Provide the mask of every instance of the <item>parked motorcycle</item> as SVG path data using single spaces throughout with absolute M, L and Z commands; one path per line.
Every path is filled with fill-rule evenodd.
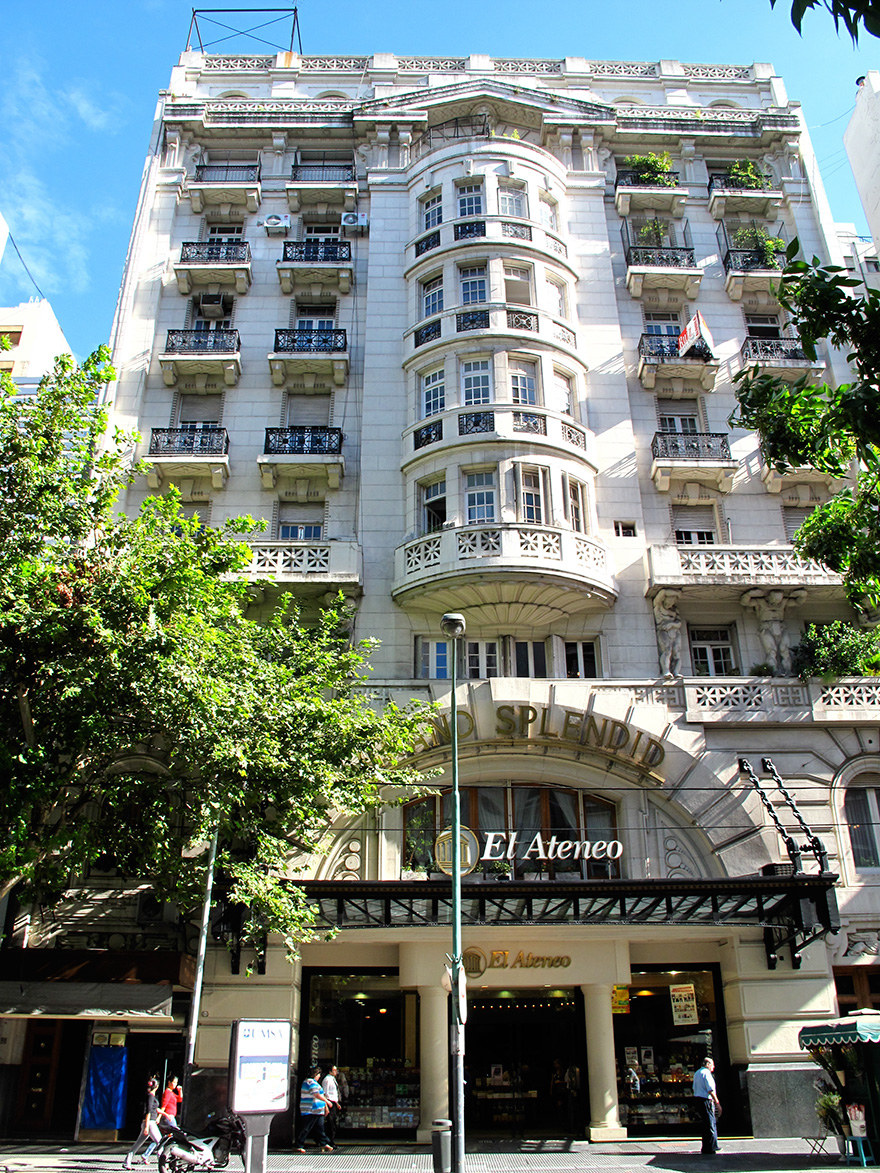
M 231 1151 L 244 1152 L 245 1133 L 241 1119 L 231 1114 L 216 1119 L 207 1131 L 208 1135 L 198 1137 L 176 1126 L 166 1131 L 157 1149 L 159 1173 L 200 1173 L 225 1168 L 228 1163 Z

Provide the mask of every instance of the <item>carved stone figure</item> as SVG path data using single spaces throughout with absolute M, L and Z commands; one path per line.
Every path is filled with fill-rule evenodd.
M 847 934 L 847 948 L 843 957 L 856 957 L 866 955 L 876 956 L 880 950 L 880 934 L 875 931 L 860 931 Z
M 681 636 L 682 624 L 677 608 L 679 592 L 672 590 L 662 590 L 654 598 L 653 607 L 656 629 L 661 674 L 668 678 L 674 677 L 680 673 L 681 655 Z
M 741 605 L 755 610 L 759 626 L 758 634 L 767 661 L 778 675 L 787 676 L 791 674 L 791 647 L 784 621 L 786 607 L 801 604 L 806 597 L 806 592 L 803 588 L 787 593 L 778 589 L 767 591 L 756 589 L 744 593 L 740 600 Z

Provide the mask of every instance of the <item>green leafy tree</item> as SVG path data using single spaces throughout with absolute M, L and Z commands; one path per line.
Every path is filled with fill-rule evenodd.
M 808 626 L 798 645 L 792 651 L 792 668 L 795 673 L 805 679 L 816 677 L 831 679 L 846 676 L 874 675 L 880 672 L 880 630 L 860 630 L 852 624 L 842 621 L 835 621 L 828 624 Z
M 808 375 L 791 384 L 755 368 L 736 376 L 738 407 L 729 422 L 758 431 L 764 458 L 781 472 L 805 466 L 853 482 L 812 512 L 793 538 L 797 552 L 842 576 L 849 601 L 875 622 L 880 608 L 880 340 L 880 296 L 874 290 L 853 291 L 860 284 L 839 267 L 794 260 L 800 244 L 795 239 L 787 250 L 788 263 L 781 275 L 777 296 L 782 306 L 789 312 L 807 358 L 816 361 L 816 343 L 822 338 L 846 352 L 854 374 L 853 381 L 836 387 L 827 382 L 814 385 Z
M 823 8 L 831 14 L 839 33 L 841 26 L 851 35 L 853 41 L 857 43 L 861 25 L 871 36 L 880 37 L 880 3 L 876 0 L 791 0 L 791 20 L 798 33 L 802 34 L 802 21 L 807 12 L 815 8 Z M 771 7 L 775 7 L 777 0 L 770 0 Z
M 219 832 L 218 869 L 230 887 L 230 899 L 246 908 L 249 936 L 279 931 L 291 946 L 309 930 L 310 915 L 295 887 L 285 882 L 293 858 L 318 850 L 332 814 L 358 814 L 419 779 L 409 764 L 421 720 L 419 712 L 373 705 L 363 685 L 371 642 L 351 643 L 342 606 L 324 611 L 317 625 L 305 625 L 290 600 L 261 623 L 247 617 L 249 548 L 241 539 L 257 527 L 248 517 L 214 530 L 182 516 L 177 493 L 149 499 L 133 519 L 115 514 L 116 497 L 128 480 L 132 436 L 117 433 L 109 439 L 101 395 L 113 374 L 104 348 L 77 367 L 71 358 L 59 359 L 34 398 L 18 397 L 9 378 L 0 393 L 0 778 L 0 820 L 5 832 L 0 849 L 0 896 L 18 884 L 48 904 L 92 863 L 109 855 L 124 876 L 152 882 L 160 894 L 191 910 L 204 890 L 206 856 L 197 847 Z

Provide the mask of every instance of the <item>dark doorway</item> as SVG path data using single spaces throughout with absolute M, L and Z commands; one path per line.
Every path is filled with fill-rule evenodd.
M 90 1023 L 73 1020 L 45 1019 L 33 1018 L 28 1022 L 16 1108 L 16 1117 L 11 1130 L 13 1134 L 32 1134 L 47 1138 L 70 1140 L 74 1135 L 83 1061 Z
M 143 1121 L 147 1079 L 151 1076 L 158 1078 L 160 1098 L 167 1078 L 175 1074 L 182 1080 L 184 1064 L 184 1041 L 181 1036 L 158 1032 L 129 1033 L 126 1044 L 128 1053 L 126 1117 L 126 1125 L 122 1137 L 126 1139 L 134 1139 Z
M 586 1117 L 587 1077 L 584 1003 L 580 990 L 531 990 L 479 991 L 469 1000 L 466 1030 L 466 1126 L 469 1134 L 583 1137 Z

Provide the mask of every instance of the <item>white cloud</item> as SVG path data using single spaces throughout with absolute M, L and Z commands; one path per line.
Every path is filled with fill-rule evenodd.
M 111 109 L 99 107 L 81 88 L 75 88 L 67 92 L 66 100 L 89 129 L 96 131 L 107 131 L 117 124 L 117 117 L 115 112 Z

